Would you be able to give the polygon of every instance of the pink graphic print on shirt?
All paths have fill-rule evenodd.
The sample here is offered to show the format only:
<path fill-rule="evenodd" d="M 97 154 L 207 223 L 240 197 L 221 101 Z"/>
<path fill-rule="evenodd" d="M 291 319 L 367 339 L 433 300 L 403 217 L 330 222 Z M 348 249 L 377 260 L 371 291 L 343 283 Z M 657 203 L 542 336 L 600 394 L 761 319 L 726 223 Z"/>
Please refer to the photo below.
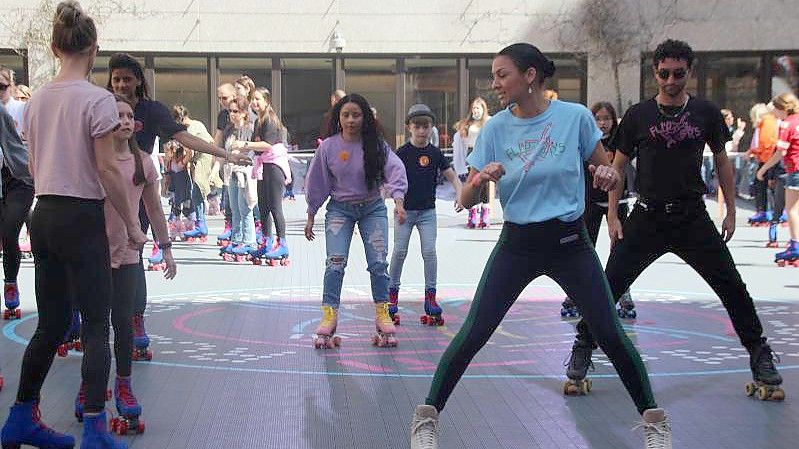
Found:
<path fill-rule="evenodd" d="M 670 149 L 680 142 L 691 139 L 701 139 L 702 134 L 699 127 L 688 122 L 688 118 L 691 113 L 687 112 L 676 121 L 664 121 L 649 128 L 650 136 L 656 139 L 660 138 L 666 142 L 666 148 Z"/>

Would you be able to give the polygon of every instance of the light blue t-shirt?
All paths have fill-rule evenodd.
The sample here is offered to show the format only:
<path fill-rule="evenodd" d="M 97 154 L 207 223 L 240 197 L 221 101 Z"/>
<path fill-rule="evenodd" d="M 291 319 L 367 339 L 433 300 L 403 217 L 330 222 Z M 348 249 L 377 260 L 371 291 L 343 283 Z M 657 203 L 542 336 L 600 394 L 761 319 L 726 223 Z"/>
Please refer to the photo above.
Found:
<path fill-rule="evenodd" d="M 591 112 L 585 107 L 579 104 L 553 100 L 545 112 L 533 118 L 517 118 L 511 112 L 509 107 L 501 111 L 483 126 L 472 152 L 467 159 L 467 163 L 479 171 L 491 162 L 499 162 L 504 166 L 506 173 L 499 181 L 499 193 L 505 220 L 517 224 L 542 222 L 555 218 L 568 222 L 576 220 L 583 214 L 585 206 L 585 184 L 584 161 L 590 158 L 602 135 Z"/>

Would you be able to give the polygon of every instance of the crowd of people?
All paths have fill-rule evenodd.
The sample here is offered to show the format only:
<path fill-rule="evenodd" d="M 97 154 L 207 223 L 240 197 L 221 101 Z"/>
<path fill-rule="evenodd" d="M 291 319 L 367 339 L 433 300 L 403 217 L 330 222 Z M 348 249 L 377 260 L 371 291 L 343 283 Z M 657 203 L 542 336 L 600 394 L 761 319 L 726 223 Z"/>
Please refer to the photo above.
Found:
<path fill-rule="evenodd" d="M 648 265 L 668 251 L 685 260 L 718 294 L 749 357 L 753 380 L 747 389 L 762 399 L 782 400 L 785 394 L 753 302 L 726 245 L 735 232 L 736 196 L 754 196 L 757 211 L 749 223 L 769 223 L 769 246 L 775 246 L 778 223 L 787 220 L 791 237 L 787 249 L 774 256 L 779 264 L 799 264 L 799 101 L 792 93 L 752 107 L 750 147 L 740 148 L 748 124 L 685 90 L 695 57 L 687 43 L 666 39 L 655 51 L 651 62 L 659 94 L 629 108 L 620 120 L 611 103 L 600 102 L 590 108 L 561 100 L 545 86 L 557 67 L 532 44 L 508 45 L 492 59 L 492 86 L 504 108 L 491 115 L 486 100 L 477 97 L 453 130 L 452 162 L 438 146 L 434 112 L 425 104 L 411 105 L 406 116 L 407 143 L 392 150 L 368 99 L 356 93 L 334 92 L 304 184 L 307 213 L 303 236 L 314 241 L 316 215 L 323 206 L 326 255 L 320 321 L 313 341 L 317 350 L 339 347 L 338 312 L 350 245 L 357 227 L 364 246 L 375 310 L 374 346 L 396 347 L 401 277 L 414 227 L 419 232 L 425 284 L 423 325 L 443 325 L 443 311 L 437 301 L 436 188 L 445 179 L 455 192 L 454 211 L 468 210 L 467 228 L 490 228 L 493 198 L 498 196 L 504 220 L 499 240 L 484 269 L 467 318 L 441 357 L 425 403 L 415 409 L 411 424 L 411 449 L 437 448 L 439 415 L 473 357 L 487 342 L 523 289 L 538 276 L 552 277 L 568 295 L 561 315 L 581 316 L 565 375 L 564 394 L 588 394 L 592 352 L 599 347 L 609 357 L 642 418 L 647 448 L 671 448 L 671 424 L 665 411 L 658 407 L 638 351 L 622 329 L 619 318 L 636 317 L 629 287 Z M 74 414 L 85 424 L 81 448 L 125 448 L 125 442 L 112 438 L 104 406 L 111 364 L 109 327 L 113 325 L 116 372 L 113 394 L 119 416 L 110 422 L 113 432 L 143 431 L 142 408 L 132 391 L 131 361 L 152 358 L 144 323 L 147 295 L 143 250 L 151 224 L 154 243 L 149 265 L 171 280 L 178 272 L 172 249 L 173 241 L 207 242 L 207 216 L 213 208 L 225 212 L 225 231 L 218 236 L 223 260 L 287 265 L 289 257 L 283 201 L 293 182 L 288 149 L 289 132 L 272 104 L 270 92 L 245 76 L 217 88 L 220 111 L 213 135 L 182 105 L 167 106 L 151 98 L 141 64 L 122 52 L 110 57 L 106 89 L 87 82 L 99 48 L 95 23 L 73 0 L 59 3 L 53 23 L 52 48 L 61 65 L 55 79 L 34 91 L 15 84 L 12 70 L 0 67 L 0 147 L 2 151 L 2 224 L 5 318 L 19 318 L 20 231 L 27 221 L 36 272 L 37 327 L 24 354 L 17 397 L 2 431 L 2 447 L 73 448 L 74 438 L 48 428 L 39 418 L 40 390 L 58 349 L 79 322 L 83 361 Z M 707 213 L 704 197 L 717 187 L 723 191 L 726 213 L 719 232 Z M 604 216 L 613 247 L 604 269 L 594 250 Z M 388 198 L 393 201 L 393 246 L 389 246 Z M 171 198 L 168 219 L 162 211 L 161 196 Z"/>

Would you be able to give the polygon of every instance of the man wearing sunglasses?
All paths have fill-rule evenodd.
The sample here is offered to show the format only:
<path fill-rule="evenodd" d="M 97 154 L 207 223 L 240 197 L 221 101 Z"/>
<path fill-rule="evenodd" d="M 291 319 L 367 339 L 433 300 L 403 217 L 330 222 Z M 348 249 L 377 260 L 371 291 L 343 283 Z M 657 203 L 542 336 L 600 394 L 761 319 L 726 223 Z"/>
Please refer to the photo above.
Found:
<path fill-rule="evenodd" d="M 22 118 L 24 107 L 24 103 L 15 98 L 15 88 L 14 73 L 12 69 L 4 65 L 0 65 L 0 102 L 13 119 L 18 133 L 21 133 Z"/>
<path fill-rule="evenodd" d="M 622 227 L 616 209 L 623 185 L 609 192 L 608 225 L 613 247 L 605 270 L 614 297 L 618 300 L 647 266 L 667 252 L 676 254 L 698 272 L 720 298 L 744 347 L 750 352 L 750 366 L 754 380 L 753 386 L 763 386 L 768 394 L 760 399 L 783 399 L 785 394 L 779 387 L 782 380 L 774 365 L 770 348 L 762 334 L 762 328 L 752 300 L 726 245 L 735 231 L 735 193 L 733 171 L 725 150 L 725 143 L 732 139 L 718 107 L 705 100 L 690 96 L 685 90 L 694 59 L 693 51 L 686 42 L 667 39 L 656 48 L 653 59 L 653 71 L 660 89 L 656 96 L 633 106 L 626 112 L 609 147 L 617 150 L 613 164 L 620 173 L 630 159 L 637 157 L 636 191 L 640 194 L 633 211 Z M 699 174 L 705 145 L 712 151 L 727 209 L 720 234 L 707 213 L 704 202 L 705 186 Z M 593 340 L 585 323 L 580 321 L 576 346 L 591 347 Z M 590 363 L 590 350 L 582 356 L 586 369 Z M 748 386 L 746 391 L 756 391 Z"/>

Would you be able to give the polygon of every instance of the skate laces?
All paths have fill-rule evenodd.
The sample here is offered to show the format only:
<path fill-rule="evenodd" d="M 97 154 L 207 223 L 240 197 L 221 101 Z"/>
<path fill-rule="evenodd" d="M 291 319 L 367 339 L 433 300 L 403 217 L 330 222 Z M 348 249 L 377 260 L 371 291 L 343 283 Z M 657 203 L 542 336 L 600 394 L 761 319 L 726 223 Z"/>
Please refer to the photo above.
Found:
<path fill-rule="evenodd" d="M 591 359 L 591 353 L 590 346 L 574 346 L 570 354 L 564 362 L 564 366 L 574 369 L 575 365 L 580 361 L 584 361 L 587 360 L 588 370 L 592 371 L 596 370 Z"/>
<path fill-rule="evenodd" d="M 332 307 L 323 307 L 323 315 L 321 325 L 325 326 L 332 325 L 336 321 L 337 311 Z"/>
<path fill-rule="evenodd" d="M 438 432 L 438 421 L 433 418 L 427 417 L 425 418 L 420 418 L 412 423 L 411 431 L 420 447 L 425 448 L 433 448 L 437 442 Z"/>
<path fill-rule="evenodd" d="M 120 380 L 117 386 L 117 397 L 129 407 L 134 407 L 138 405 L 135 397 L 132 393 L 129 382 Z"/>
<path fill-rule="evenodd" d="M 390 316 L 388 309 L 388 303 L 383 303 L 377 306 L 376 315 L 377 320 L 384 324 L 391 324 L 393 327 L 393 320 Z"/>
<path fill-rule="evenodd" d="M 644 429 L 645 447 L 647 449 L 672 449 L 671 438 L 671 427 L 668 418 L 667 418 L 662 421 L 654 423 L 643 421 L 634 426 L 631 430 L 636 430 L 640 428 Z"/>
<path fill-rule="evenodd" d="M 769 345 L 764 345 L 760 349 L 756 363 L 757 367 L 772 371 L 776 371 L 775 361 L 780 364 L 781 360 L 778 354 L 774 353 L 771 349 Z"/>

